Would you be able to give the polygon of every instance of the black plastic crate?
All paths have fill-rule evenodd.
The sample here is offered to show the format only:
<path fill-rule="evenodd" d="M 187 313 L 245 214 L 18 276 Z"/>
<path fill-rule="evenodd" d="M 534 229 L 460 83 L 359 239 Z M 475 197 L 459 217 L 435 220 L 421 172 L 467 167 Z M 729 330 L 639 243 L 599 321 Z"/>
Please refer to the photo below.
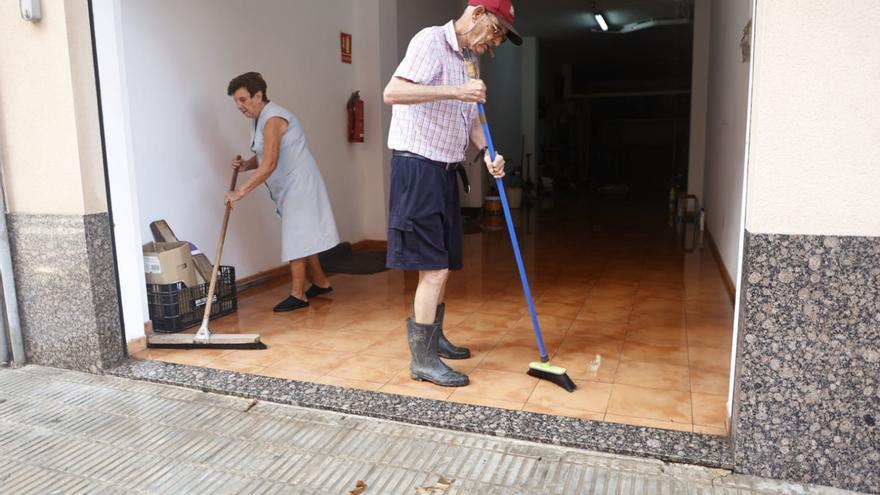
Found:
<path fill-rule="evenodd" d="M 182 282 L 171 284 L 146 284 L 149 315 L 155 332 L 166 333 L 174 333 L 197 325 L 202 321 L 209 288 L 209 283 L 204 283 L 189 288 Z M 237 291 L 235 283 L 235 271 L 233 266 L 219 266 L 214 301 L 212 305 L 210 319 L 230 314 L 237 311 Z"/>

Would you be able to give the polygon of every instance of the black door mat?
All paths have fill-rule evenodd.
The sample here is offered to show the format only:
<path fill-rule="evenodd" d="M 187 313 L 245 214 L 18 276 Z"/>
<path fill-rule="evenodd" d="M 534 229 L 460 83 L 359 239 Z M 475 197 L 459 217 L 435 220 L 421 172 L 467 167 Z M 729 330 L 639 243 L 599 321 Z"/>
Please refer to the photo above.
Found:
<path fill-rule="evenodd" d="M 336 246 L 319 254 L 319 259 L 325 272 L 335 273 L 356 274 L 364 275 L 378 273 L 387 270 L 386 263 L 386 251 L 353 252 L 350 242 L 342 242 Z"/>

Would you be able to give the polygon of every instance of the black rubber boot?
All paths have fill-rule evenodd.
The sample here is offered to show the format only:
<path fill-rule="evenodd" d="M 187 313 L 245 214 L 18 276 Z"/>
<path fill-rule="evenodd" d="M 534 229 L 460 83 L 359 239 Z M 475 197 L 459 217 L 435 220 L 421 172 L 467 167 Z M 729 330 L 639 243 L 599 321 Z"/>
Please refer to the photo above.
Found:
<path fill-rule="evenodd" d="M 448 359 L 468 359 L 471 355 L 470 351 L 468 348 L 456 346 L 449 341 L 445 336 L 442 329 L 445 312 L 445 303 L 441 303 L 437 307 L 434 324 L 440 326 L 439 349 L 439 356 Z"/>
<path fill-rule="evenodd" d="M 441 386 L 456 387 L 468 385 L 469 381 L 467 375 L 456 371 L 448 366 L 439 358 L 438 351 L 440 331 L 439 325 L 433 324 L 422 324 L 416 323 L 411 319 L 407 319 L 408 342 L 411 353 L 411 376 L 414 380 L 427 381 Z"/>

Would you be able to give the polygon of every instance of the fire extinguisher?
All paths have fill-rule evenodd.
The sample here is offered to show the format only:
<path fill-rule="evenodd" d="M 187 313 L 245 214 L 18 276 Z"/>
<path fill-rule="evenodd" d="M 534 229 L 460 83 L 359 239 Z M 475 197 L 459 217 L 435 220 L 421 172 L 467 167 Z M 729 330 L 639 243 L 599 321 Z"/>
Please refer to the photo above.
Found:
<path fill-rule="evenodd" d="M 364 143 L 364 104 L 359 95 L 359 91 L 355 91 L 351 96 L 347 104 L 348 124 L 348 141 L 351 143 Z"/>

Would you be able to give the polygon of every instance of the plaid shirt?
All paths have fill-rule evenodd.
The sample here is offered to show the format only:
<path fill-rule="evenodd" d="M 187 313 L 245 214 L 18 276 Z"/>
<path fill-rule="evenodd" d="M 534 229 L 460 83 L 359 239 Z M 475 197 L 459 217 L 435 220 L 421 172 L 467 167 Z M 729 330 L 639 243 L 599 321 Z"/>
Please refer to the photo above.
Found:
<path fill-rule="evenodd" d="M 435 161 L 451 163 L 464 161 L 471 128 L 477 115 L 476 103 L 466 103 L 459 100 L 450 99 L 419 104 L 393 106 L 388 145 L 390 149 L 415 153 Z M 426 28 L 416 34 L 410 43 L 405 57 L 393 75 L 422 85 L 460 85 L 469 81 L 464 55 L 459 47 L 452 20 L 445 25 Z"/>

